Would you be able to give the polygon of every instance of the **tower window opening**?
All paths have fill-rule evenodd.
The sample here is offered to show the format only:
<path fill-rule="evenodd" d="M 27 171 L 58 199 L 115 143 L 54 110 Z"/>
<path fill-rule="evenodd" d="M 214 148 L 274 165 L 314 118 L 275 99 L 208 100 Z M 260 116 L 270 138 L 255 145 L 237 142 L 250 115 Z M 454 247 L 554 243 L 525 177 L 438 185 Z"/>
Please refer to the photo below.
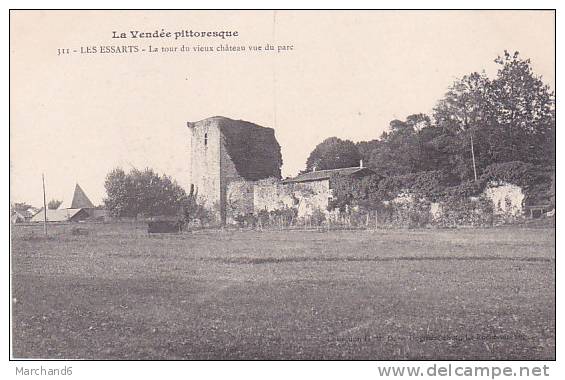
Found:
<path fill-rule="evenodd" d="M 204 145 L 207 146 L 208 140 L 208 135 L 206 132 L 204 135 Z"/>

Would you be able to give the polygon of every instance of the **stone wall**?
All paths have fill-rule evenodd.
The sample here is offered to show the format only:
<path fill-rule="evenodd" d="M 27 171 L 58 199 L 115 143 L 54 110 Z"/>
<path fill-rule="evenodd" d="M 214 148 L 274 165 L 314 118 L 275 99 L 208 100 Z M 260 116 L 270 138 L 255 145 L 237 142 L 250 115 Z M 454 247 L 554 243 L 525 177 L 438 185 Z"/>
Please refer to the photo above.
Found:
<path fill-rule="evenodd" d="M 250 188 L 252 190 L 252 186 L 240 176 L 226 148 L 226 138 L 222 133 L 220 140 L 221 141 L 220 148 L 220 210 L 219 208 L 221 222 L 226 224 L 229 212 L 233 217 L 233 210 L 231 213 L 227 208 L 233 208 L 235 204 L 242 203 L 242 209 L 238 211 L 239 214 L 246 215 L 245 208 L 245 204 L 250 201 L 244 201 L 247 197 L 252 201 L 252 193 L 251 194 L 251 199 L 247 193 Z M 238 189 L 242 191 L 242 194 L 238 198 L 238 200 L 233 199 Z M 230 201 L 235 203 L 230 205 Z"/>
<path fill-rule="evenodd" d="M 401 220 L 408 218 L 418 219 L 430 225 L 441 226 L 488 226 L 494 224 L 512 223 L 523 217 L 523 207 L 525 196 L 522 188 L 516 185 L 503 182 L 490 182 L 482 192 L 476 196 L 463 197 L 437 200 L 433 202 L 423 197 L 417 197 L 406 189 L 389 202 L 383 202 L 388 208 L 390 219 Z"/>
<path fill-rule="evenodd" d="M 252 181 L 239 180 L 228 183 L 226 194 L 226 224 L 235 224 L 237 216 L 245 216 L 254 213 L 254 191 L 255 185 Z"/>
<path fill-rule="evenodd" d="M 198 195 L 198 199 L 206 208 L 213 209 L 220 204 L 221 190 L 220 165 L 221 143 L 221 134 L 218 126 L 214 119 L 207 119 L 196 123 L 189 123 L 191 143 L 190 145 L 191 153 L 191 183 Z"/>
<path fill-rule="evenodd" d="M 488 185 L 484 192 L 485 197 L 491 201 L 493 206 L 493 213 L 496 215 L 504 215 L 517 217 L 518 216 L 522 216 L 523 212 L 523 203 L 525 196 L 521 187 L 511 184 L 503 182 L 497 183 L 492 182 Z"/>
<path fill-rule="evenodd" d="M 284 184 L 279 180 L 275 178 L 269 178 L 260 181 L 256 181 L 254 185 L 254 213 L 258 213 L 263 210 L 271 212 L 270 211 L 278 209 L 297 207 L 297 202 L 293 197 L 292 188 Z"/>
<path fill-rule="evenodd" d="M 328 214 L 327 207 L 332 194 L 330 187 L 329 180 L 323 180 L 321 181 L 315 181 L 290 184 L 288 185 L 293 187 L 293 193 L 296 198 L 299 199 L 298 208 L 298 217 L 304 217 L 311 216 L 316 210 L 320 210 L 326 214 Z"/>
<path fill-rule="evenodd" d="M 315 210 L 320 210 L 326 213 L 331 193 L 329 186 L 329 180 L 294 183 L 284 183 L 275 179 L 267 179 L 255 182 L 254 195 L 254 212 L 257 213 L 262 210 L 271 211 L 284 208 L 297 208 L 299 218 L 312 215 Z"/>

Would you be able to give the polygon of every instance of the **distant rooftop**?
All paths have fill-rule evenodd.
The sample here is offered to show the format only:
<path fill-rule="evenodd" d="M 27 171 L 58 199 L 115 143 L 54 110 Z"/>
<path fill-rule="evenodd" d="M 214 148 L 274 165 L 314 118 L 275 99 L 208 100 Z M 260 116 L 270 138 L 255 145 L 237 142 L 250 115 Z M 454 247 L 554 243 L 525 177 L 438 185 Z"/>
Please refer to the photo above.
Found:
<path fill-rule="evenodd" d="M 79 185 L 78 182 L 75 187 L 73 198 L 71 204 L 69 208 L 71 209 L 90 208 L 94 208 L 94 206 L 83 190 Z"/>
<path fill-rule="evenodd" d="M 301 174 L 295 177 L 283 180 L 283 183 L 293 183 L 314 181 L 327 180 L 333 175 L 341 175 L 345 176 L 358 175 L 367 175 L 375 173 L 370 169 L 362 167 L 350 167 L 348 168 L 344 168 L 324 170 L 318 170 Z"/>
<path fill-rule="evenodd" d="M 54 210 L 48 209 L 47 212 L 47 222 L 59 222 L 68 221 L 72 219 L 76 215 L 84 209 L 78 208 L 80 209 L 58 209 Z M 31 222 L 42 222 L 44 219 L 44 212 L 42 208 L 31 220 Z"/>

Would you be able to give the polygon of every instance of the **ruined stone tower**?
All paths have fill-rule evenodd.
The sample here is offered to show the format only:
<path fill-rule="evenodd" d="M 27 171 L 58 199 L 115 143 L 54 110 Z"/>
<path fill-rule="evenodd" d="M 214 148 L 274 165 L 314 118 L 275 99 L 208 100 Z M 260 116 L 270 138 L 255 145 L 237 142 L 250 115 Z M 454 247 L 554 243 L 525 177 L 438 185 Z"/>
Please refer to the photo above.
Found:
<path fill-rule="evenodd" d="M 274 130 L 241 120 L 233 120 L 225 117 L 215 116 L 200 121 L 187 123 L 190 133 L 191 175 L 191 186 L 198 195 L 199 200 L 207 207 L 213 210 L 219 222 L 226 223 L 226 197 L 228 186 L 231 182 L 254 181 L 270 177 L 280 178 L 281 174 L 282 158 L 279 145 L 275 137 Z"/>

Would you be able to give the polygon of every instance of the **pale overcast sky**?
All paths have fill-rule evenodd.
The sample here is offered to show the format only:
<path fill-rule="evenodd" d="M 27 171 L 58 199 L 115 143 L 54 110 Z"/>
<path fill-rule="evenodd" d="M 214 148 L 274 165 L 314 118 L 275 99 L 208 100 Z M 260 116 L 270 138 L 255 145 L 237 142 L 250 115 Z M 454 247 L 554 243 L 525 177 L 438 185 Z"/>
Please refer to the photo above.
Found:
<path fill-rule="evenodd" d="M 473 71 L 485 70 L 492 77 L 497 67 L 492 60 L 506 49 L 530 58 L 535 71 L 554 88 L 554 16 L 551 11 L 402 11 L 209 12 L 16 12 L 11 14 L 11 193 L 13 201 L 26 201 L 38 206 L 42 204 L 41 173 L 46 173 L 47 199 L 63 199 L 68 206 L 77 181 L 96 205 L 104 197 L 103 178 L 114 167 L 150 167 L 174 176 L 183 187 L 190 183 L 187 122 L 217 115 L 246 120 L 275 129 L 283 154 L 283 176 L 293 175 L 304 168 L 307 155 L 321 140 L 331 136 L 357 141 L 377 138 L 393 119 L 420 112 L 429 113 L 455 79 Z M 246 46 L 253 44 L 292 45 L 294 50 L 278 53 L 261 53 L 79 54 L 58 57 L 56 49 L 106 45 L 169 46 L 218 46 L 220 39 L 112 40 L 112 31 L 161 30 L 237 30 L 240 36 L 220 41 L 231 45 Z"/>

